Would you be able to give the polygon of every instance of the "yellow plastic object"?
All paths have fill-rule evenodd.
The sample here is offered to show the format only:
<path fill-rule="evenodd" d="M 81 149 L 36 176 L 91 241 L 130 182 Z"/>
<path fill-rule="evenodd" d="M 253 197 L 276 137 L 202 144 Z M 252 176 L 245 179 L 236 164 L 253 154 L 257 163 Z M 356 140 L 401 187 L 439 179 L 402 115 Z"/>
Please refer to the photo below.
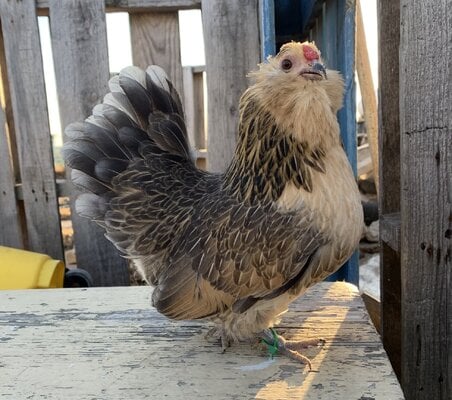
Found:
<path fill-rule="evenodd" d="M 52 259 L 47 255 L 38 253 L 0 246 L 0 289 L 22 289 L 45 288 L 59 288 L 63 287 L 65 268 L 62 261 Z"/>

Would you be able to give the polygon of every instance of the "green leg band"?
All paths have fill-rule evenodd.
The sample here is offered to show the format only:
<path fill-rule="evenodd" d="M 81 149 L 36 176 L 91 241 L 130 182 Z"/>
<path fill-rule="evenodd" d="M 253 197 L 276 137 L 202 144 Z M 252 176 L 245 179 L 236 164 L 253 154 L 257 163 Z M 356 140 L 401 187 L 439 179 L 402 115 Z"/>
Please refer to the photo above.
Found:
<path fill-rule="evenodd" d="M 276 331 L 272 328 L 270 328 L 270 330 L 272 333 L 273 338 L 273 342 L 271 343 L 266 340 L 267 339 L 262 339 L 261 342 L 262 344 L 267 345 L 267 349 L 271 358 L 278 352 L 278 347 L 279 343 L 278 338 Z"/>

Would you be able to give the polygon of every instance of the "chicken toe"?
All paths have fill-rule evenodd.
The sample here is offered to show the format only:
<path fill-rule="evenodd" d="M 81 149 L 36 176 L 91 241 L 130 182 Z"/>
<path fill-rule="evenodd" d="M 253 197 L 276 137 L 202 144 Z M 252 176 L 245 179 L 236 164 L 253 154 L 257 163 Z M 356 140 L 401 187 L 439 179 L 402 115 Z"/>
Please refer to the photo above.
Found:
<path fill-rule="evenodd" d="M 309 358 L 300 353 L 300 350 L 313 346 L 322 345 L 325 343 L 325 339 L 313 339 L 301 341 L 286 340 L 285 338 L 277 334 L 274 329 L 266 329 L 261 332 L 259 336 L 262 340 L 262 343 L 267 346 L 269 354 L 272 356 L 279 352 L 296 361 L 307 365 L 310 371 L 312 370 L 312 364 Z"/>

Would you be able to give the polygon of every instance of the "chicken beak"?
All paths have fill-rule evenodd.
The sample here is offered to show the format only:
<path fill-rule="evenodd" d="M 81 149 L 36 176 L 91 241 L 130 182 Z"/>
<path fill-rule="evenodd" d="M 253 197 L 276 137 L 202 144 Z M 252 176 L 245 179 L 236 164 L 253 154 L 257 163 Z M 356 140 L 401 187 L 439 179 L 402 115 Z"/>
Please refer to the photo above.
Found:
<path fill-rule="evenodd" d="M 326 79 L 327 79 L 327 75 L 326 70 L 323 64 L 318 61 L 314 61 L 314 62 L 312 65 L 312 69 L 317 72 L 321 73 L 324 77 Z"/>

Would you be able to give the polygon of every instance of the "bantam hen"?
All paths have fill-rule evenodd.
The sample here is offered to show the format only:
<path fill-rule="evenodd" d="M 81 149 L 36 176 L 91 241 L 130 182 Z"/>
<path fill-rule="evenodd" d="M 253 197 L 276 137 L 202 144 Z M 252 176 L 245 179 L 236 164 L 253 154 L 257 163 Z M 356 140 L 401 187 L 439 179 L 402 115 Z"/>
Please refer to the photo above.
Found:
<path fill-rule="evenodd" d="M 107 238 L 128 258 L 132 260 L 147 282 L 155 287 L 152 297 L 153 304 L 159 312 L 172 319 L 208 319 L 217 322 L 224 347 L 229 341 L 258 337 L 295 359 L 311 364 L 299 351 L 307 343 L 286 341 L 271 329 L 288 309 L 288 305 L 314 284 L 336 271 L 353 252 L 360 238 L 363 220 L 360 198 L 353 173 L 341 144 L 336 113 L 342 104 L 343 82 L 338 72 L 324 69 L 319 51 L 312 42 L 285 44 L 277 56 L 269 59 L 250 75 L 254 83 L 241 96 L 237 147 L 231 163 L 223 174 L 204 172 L 196 167 L 188 141 L 183 111 L 179 96 L 163 70 L 155 65 L 145 71 L 135 67 L 127 67 L 109 81 L 110 91 L 84 122 L 71 124 L 65 131 L 69 140 L 64 147 L 64 157 L 72 172 L 72 182 L 88 192 L 78 196 L 76 211 L 105 228 Z"/>

